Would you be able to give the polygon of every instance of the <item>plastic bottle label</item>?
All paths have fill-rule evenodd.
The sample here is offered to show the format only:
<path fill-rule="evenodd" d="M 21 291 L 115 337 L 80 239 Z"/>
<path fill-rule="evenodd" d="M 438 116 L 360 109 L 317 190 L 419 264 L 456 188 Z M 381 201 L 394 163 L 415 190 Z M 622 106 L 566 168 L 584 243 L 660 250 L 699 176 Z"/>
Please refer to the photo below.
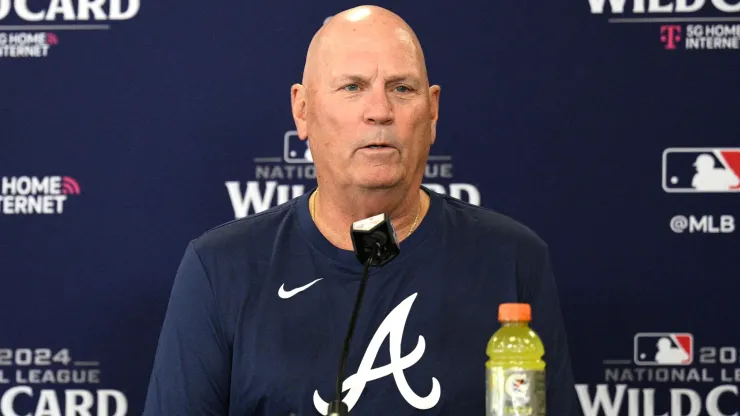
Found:
<path fill-rule="evenodd" d="M 545 372 L 541 371 L 499 367 L 487 369 L 486 392 L 487 416 L 546 416 Z"/>

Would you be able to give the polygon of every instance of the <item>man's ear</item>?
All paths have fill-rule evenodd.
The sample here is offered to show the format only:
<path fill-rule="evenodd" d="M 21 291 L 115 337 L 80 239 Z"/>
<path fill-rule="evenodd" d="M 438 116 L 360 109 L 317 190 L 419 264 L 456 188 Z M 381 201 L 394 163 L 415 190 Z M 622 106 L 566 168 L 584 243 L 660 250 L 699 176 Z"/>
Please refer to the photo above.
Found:
<path fill-rule="evenodd" d="M 291 88 L 291 103 L 292 113 L 296 127 L 297 133 L 300 139 L 304 140 L 308 137 L 306 117 L 307 113 L 307 103 L 306 90 L 304 86 L 300 84 L 294 84 Z"/>
<path fill-rule="evenodd" d="M 441 89 L 440 85 L 434 85 L 429 88 L 430 113 L 431 125 L 431 144 L 435 143 L 436 137 L 436 131 L 437 123 L 439 115 L 439 104 Z"/>

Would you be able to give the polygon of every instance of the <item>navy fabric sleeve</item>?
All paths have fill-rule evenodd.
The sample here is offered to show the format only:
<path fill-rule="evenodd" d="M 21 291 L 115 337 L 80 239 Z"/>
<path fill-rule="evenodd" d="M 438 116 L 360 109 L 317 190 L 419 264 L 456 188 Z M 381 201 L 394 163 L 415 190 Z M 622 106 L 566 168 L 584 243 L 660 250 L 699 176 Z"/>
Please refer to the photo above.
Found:
<path fill-rule="evenodd" d="M 156 352 L 143 416 L 204 415 L 228 415 L 230 369 L 230 347 L 222 332 L 216 302 L 208 276 L 191 242 L 186 250 L 175 278 Z"/>
<path fill-rule="evenodd" d="M 569 416 L 576 416 L 582 414 L 579 407 L 571 365 L 571 361 L 558 293 L 553 274 L 547 246 L 543 243 L 535 252 L 533 257 L 520 260 L 527 263 L 522 283 L 521 301 L 530 304 L 532 309 L 532 327 L 542 340 L 545 348 L 546 376 L 546 406 L 548 415 Z"/>

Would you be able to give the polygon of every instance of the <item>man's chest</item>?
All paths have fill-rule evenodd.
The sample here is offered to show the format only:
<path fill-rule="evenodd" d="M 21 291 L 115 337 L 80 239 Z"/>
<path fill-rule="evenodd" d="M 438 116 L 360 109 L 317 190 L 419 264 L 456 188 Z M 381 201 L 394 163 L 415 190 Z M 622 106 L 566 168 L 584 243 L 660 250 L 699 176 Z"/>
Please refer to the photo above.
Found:
<path fill-rule="evenodd" d="M 483 413 L 485 399 L 483 395 L 485 350 L 488 339 L 498 327 L 496 311 L 500 303 L 515 300 L 515 279 L 465 275 L 479 270 L 459 268 L 456 275 L 442 276 L 421 269 L 414 272 L 399 270 L 394 275 L 371 276 L 359 313 L 343 379 L 343 400 L 354 414 L 414 414 L 424 409 L 428 414 L 448 414 L 463 411 Z M 236 334 L 232 370 L 232 411 L 236 406 L 249 409 L 249 414 L 284 414 L 309 415 L 324 414 L 328 402 L 334 399 L 335 384 L 343 344 L 360 281 L 327 276 L 267 285 L 253 314 L 244 318 Z"/>

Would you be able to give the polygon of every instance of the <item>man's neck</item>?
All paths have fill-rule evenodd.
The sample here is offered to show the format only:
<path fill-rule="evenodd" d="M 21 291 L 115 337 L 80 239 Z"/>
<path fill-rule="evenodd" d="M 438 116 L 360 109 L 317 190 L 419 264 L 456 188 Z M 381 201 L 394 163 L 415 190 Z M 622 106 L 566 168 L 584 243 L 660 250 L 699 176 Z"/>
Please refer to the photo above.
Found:
<path fill-rule="evenodd" d="M 342 249 L 349 250 L 353 249 L 349 231 L 352 223 L 359 220 L 383 213 L 388 213 L 400 242 L 420 224 L 429 207 L 429 196 L 419 188 L 415 188 L 408 190 L 391 190 L 365 191 L 354 193 L 324 186 L 319 188 L 311 196 L 309 200 L 309 208 L 313 213 L 315 223 L 320 232 L 334 245 Z"/>

